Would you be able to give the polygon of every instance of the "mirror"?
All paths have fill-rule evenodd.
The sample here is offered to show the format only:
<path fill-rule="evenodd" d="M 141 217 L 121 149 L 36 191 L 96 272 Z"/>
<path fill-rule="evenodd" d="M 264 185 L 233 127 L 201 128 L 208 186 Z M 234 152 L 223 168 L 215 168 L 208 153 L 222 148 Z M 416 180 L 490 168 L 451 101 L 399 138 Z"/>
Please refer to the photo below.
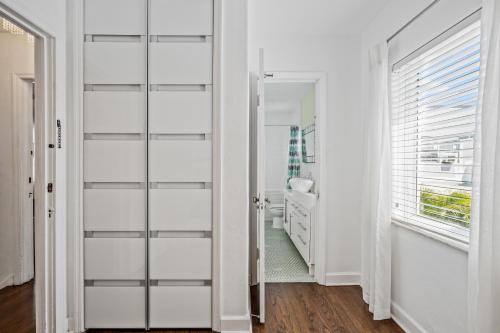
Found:
<path fill-rule="evenodd" d="M 302 163 L 315 163 L 315 124 L 311 124 L 302 130 Z"/>

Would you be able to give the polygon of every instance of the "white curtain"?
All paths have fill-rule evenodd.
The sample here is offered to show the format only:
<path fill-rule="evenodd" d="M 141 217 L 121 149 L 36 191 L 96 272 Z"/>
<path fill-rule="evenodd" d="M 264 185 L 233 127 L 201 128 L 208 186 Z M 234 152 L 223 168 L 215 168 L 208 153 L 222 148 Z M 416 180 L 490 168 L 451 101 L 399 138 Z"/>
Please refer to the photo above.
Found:
<path fill-rule="evenodd" d="M 364 187 L 362 201 L 362 278 L 363 298 L 369 305 L 369 309 L 374 315 L 374 319 L 378 320 L 390 318 L 391 290 L 391 139 L 390 116 L 388 92 L 388 56 L 387 43 L 383 42 L 370 50 L 369 59 L 369 80 L 368 115 L 365 124 L 366 141 L 365 146 L 365 162 Z"/>
<path fill-rule="evenodd" d="M 469 257 L 469 333 L 488 333 L 499 332 L 500 328 L 500 0 L 484 0 L 482 12 L 481 69 L 480 99 L 475 142 L 475 157 L 474 182 L 471 233 Z"/>

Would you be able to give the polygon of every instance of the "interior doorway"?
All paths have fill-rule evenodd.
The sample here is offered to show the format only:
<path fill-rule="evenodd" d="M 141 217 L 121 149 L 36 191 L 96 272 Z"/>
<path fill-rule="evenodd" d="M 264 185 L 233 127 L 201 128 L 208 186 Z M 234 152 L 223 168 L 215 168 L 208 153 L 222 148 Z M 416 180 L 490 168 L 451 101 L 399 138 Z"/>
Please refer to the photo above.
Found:
<path fill-rule="evenodd" d="M 54 265 L 55 183 L 55 157 L 58 144 L 55 133 L 54 83 L 53 60 L 54 43 L 53 39 L 21 16 L 0 4 L 0 59 L 0 181 L 2 188 L 0 195 L 0 311 L 0 332 L 54 332 Z"/>
<path fill-rule="evenodd" d="M 273 72 L 264 70 L 264 50 L 260 49 L 259 73 L 251 73 L 250 130 L 250 186 L 252 207 L 250 211 L 250 265 L 252 292 L 252 314 L 258 317 L 261 323 L 265 323 L 266 293 L 266 283 L 311 282 L 325 284 L 326 228 L 326 211 L 324 194 L 320 197 L 320 193 L 326 193 L 326 167 L 324 161 L 326 142 L 325 136 L 326 116 L 326 78 L 324 73 L 300 72 Z"/>

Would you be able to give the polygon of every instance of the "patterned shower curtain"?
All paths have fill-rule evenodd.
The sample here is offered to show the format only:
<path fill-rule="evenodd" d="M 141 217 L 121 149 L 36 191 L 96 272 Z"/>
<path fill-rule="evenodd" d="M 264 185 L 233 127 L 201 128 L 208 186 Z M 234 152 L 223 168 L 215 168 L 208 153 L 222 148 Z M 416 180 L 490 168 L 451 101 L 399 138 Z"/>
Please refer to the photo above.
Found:
<path fill-rule="evenodd" d="M 289 153 L 288 162 L 288 181 L 292 178 L 299 177 L 300 175 L 300 150 L 299 141 L 301 136 L 300 134 L 300 130 L 299 126 L 291 126 L 290 129 Z"/>

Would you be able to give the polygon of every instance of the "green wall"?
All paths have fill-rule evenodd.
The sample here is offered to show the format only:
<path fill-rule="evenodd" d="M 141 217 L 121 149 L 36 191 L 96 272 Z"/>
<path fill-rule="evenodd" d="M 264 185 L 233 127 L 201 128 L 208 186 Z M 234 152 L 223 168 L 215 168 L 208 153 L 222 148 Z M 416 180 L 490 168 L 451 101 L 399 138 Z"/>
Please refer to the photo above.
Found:
<path fill-rule="evenodd" d="M 315 89 L 311 89 L 311 91 L 302 99 L 301 104 L 301 128 L 304 128 L 314 123 L 315 111 Z"/>

